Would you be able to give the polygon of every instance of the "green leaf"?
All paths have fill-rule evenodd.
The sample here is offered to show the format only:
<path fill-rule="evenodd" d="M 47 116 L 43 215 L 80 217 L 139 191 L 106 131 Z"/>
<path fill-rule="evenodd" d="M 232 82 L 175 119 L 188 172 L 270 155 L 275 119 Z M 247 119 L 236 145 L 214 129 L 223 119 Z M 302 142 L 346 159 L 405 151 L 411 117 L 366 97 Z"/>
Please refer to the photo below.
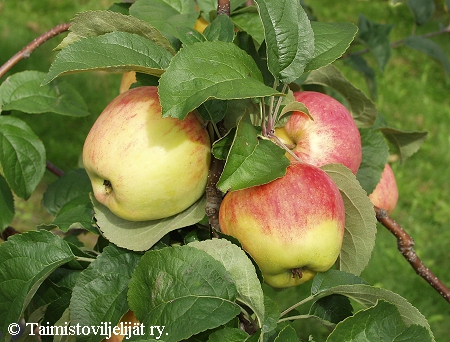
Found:
<path fill-rule="evenodd" d="M 359 29 L 359 39 L 370 49 L 376 60 L 380 70 L 383 71 L 391 55 L 391 50 L 390 41 L 388 36 L 394 25 L 388 24 L 379 24 L 371 21 L 366 18 L 361 14 L 359 16 L 359 21 L 358 25 Z"/>
<path fill-rule="evenodd" d="M 179 39 L 185 46 L 199 42 L 203 42 L 207 39 L 200 33 L 194 29 L 189 27 L 184 26 L 182 27 L 177 27 L 177 35 Z"/>
<path fill-rule="evenodd" d="M 14 204 L 14 200 L 13 195 L 10 188 L 5 179 L 1 174 L 0 176 L 0 232 L 7 228 L 12 221 L 14 217 L 15 213 Z"/>
<path fill-rule="evenodd" d="M 289 164 L 289 160 L 285 156 L 285 151 L 270 140 L 262 139 L 258 139 L 256 128 L 252 125 L 249 116 L 245 115 L 240 121 L 226 162 L 222 173 L 216 186 L 223 192 L 232 191 L 267 183 L 277 178 L 281 177 L 286 173 L 286 169 Z"/>
<path fill-rule="evenodd" d="M 98 226 L 104 237 L 117 246 L 137 251 L 144 251 L 149 249 L 165 235 L 171 231 L 194 224 L 202 220 L 205 214 L 206 199 L 203 197 L 186 210 L 174 216 L 167 218 L 158 220 L 133 222 L 122 219 L 113 214 L 107 207 L 101 204 L 92 196 L 91 200 L 94 204 L 95 216 Z"/>
<path fill-rule="evenodd" d="M 241 31 L 248 33 L 255 41 L 258 45 L 262 44 L 265 38 L 264 33 L 264 28 L 261 21 L 257 8 L 253 6 L 249 6 L 237 12 L 231 16 L 231 18 L 236 26 Z"/>
<path fill-rule="evenodd" d="M 371 99 L 376 99 L 377 95 L 377 85 L 375 72 L 373 68 L 369 66 L 369 65 L 363 57 L 358 55 L 349 55 L 349 57 L 344 60 L 344 64 L 348 65 L 361 74 L 365 79 L 370 95 Z"/>
<path fill-rule="evenodd" d="M 314 32 L 314 42 L 315 46 L 313 58 L 306 66 L 305 71 L 311 71 L 327 65 L 331 63 L 343 55 L 355 37 L 358 30 L 354 24 L 350 23 L 331 23 L 312 21 L 311 26 Z"/>
<path fill-rule="evenodd" d="M 164 326 L 163 339 L 168 342 L 181 340 L 205 330 L 215 328 L 228 322 L 240 312 L 240 308 L 235 302 L 238 294 L 233 280 L 223 265 L 207 253 L 196 248 L 186 245 L 179 247 L 169 247 L 158 250 L 152 250 L 145 253 L 135 271 L 129 285 L 128 299 L 130 307 L 139 321 L 145 325 L 157 325 Z"/>
<path fill-rule="evenodd" d="M 301 76 L 306 66 L 314 55 L 314 34 L 309 20 L 299 1 L 283 0 L 276 1 L 260 0 L 255 0 L 263 24 L 266 44 L 269 69 L 274 76 L 284 84 L 290 83 Z"/>
<path fill-rule="evenodd" d="M 433 0 L 407 0 L 407 4 L 413 15 L 416 25 L 424 25 L 429 21 L 435 10 L 435 5 Z"/>
<path fill-rule="evenodd" d="M 392 145 L 396 151 L 399 155 L 402 161 L 406 160 L 408 158 L 418 151 L 420 147 L 427 138 L 428 133 L 423 131 L 404 131 L 388 127 L 382 127 L 378 129 L 383 133 L 386 138 Z"/>
<path fill-rule="evenodd" d="M 240 329 L 236 328 L 225 327 L 225 328 L 216 331 L 209 335 L 209 339 L 205 342 L 242 342 L 246 340 L 249 336 L 246 332 Z"/>
<path fill-rule="evenodd" d="M 131 15 L 149 23 L 167 37 L 171 38 L 171 36 L 176 37 L 177 35 L 177 27 L 183 26 L 188 27 L 193 27 L 198 16 L 198 12 L 195 11 L 195 2 L 190 0 L 177 0 L 173 1 L 169 0 L 141 0 L 135 2 L 129 9 Z"/>
<path fill-rule="evenodd" d="M 113 245 L 109 245 L 103 249 L 103 251 L 78 277 L 75 285 L 70 303 L 71 320 L 83 326 L 99 326 L 104 322 L 109 322 L 112 326 L 116 325 L 124 314 L 129 310 L 127 300 L 128 285 L 133 273 L 139 262 L 142 255 L 121 249 Z M 77 336 L 77 341 L 88 341 L 93 342 L 102 340 L 106 337 L 99 334 L 92 334 L 88 336 L 82 335 Z"/>
<path fill-rule="evenodd" d="M 279 333 L 277 336 L 274 340 L 274 342 L 298 342 L 300 341 L 295 330 L 292 326 L 288 325 L 286 325 Z"/>
<path fill-rule="evenodd" d="M 413 325 L 407 327 L 403 321 L 397 308 L 392 304 L 381 299 L 376 305 L 366 310 L 361 311 L 357 313 L 352 317 L 338 324 L 326 340 L 330 342 L 359 341 L 392 341 L 396 342 L 403 341 L 412 341 L 422 342 L 434 340 L 426 328 Z"/>
<path fill-rule="evenodd" d="M 389 149 L 386 140 L 381 132 L 373 129 L 366 128 L 360 130 L 362 145 L 362 161 L 356 176 L 363 189 L 369 194 L 371 194 L 379 182 L 386 163 L 387 163 L 389 155 Z"/>
<path fill-rule="evenodd" d="M 69 83 L 59 80 L 43 86 L 41 84 L 46 74 L 42 72 L 28 70 L 8 76 L 7 80 L 0 85 L 0 111 L 16 110 L 28 113 L 34 114 L 50 112 L 70 116 L 86 116 L 90 114 L 86 104 L 83 99 L 75 89 Z"/>
<path fill-rule="evenodd" d="M 15 194 L 24 199 L 28 199 L 41 180 L 44 174 L 46 166 L 45 148 L 42 142 L 25 122 L 20 119 L 10 116 L 0 116 L 0 163 L 3 169 L 4 175 L 9 185 Z"/>
<path fill-rule="evenodd" d="M 395 305 L 399 311 L 403 322 L 408 326 L 415 324 L 419 325 L 430 331 L 430 327 L 425 317 L 420 313 L 418 309 L 413 306 L 405 299 L 399 295 L 386 289 L 371 286 L 362 284 L 355 284 L 351 285 L 344 285 L 336 286 L 324 291 L 320 292 L 318 296 L 319 298 L 333 294 L 342 294 L 357 302 L 365 307 L 370 307 L 375 305 L 380 299 L 385 300 Z"/>
<path fill-rule="evenodd" d="M 228 107 L 228 101 L 218 100 L 213 99 L 207 101 L 200 106 L 197 110 L 200 116 L 206 121 L 211 121 L 216 123 L 222 120 L 226 114 Z"/>
<path fill-rule="evenodd" d="M 215 41 L 217 40 L 225 42 L 233 42 L 235 34 L 234 31 L 234 25 L 231 19 L 226 15 L 219 15 L 213 20 L 209 26 L 207 26 L 203 33 L 208 41 Z"/>
<path fill-rule="evenodd" d="M 238 293 L 237 300 L 246 305 L 254 312 L 261 328 L 265 324 L 264 320 L 265 316 L 264 301 L 264 295 L 258 278 L 256 274 L 255 267 L 250 259 L 242 249 L 225 239 L 212 239 L 214 240 L 197 241 L 189 244 L 189 246 L 197 248 L 206 252 L 221 263 L 229 273 L 233 279 Z"/>
<path fill-rule="evenodd" d="M 316 295 L 321 292 L 325 291 L 336 286 L 342 285 L 361 284 L 368 284 L 365 280 L 353 274 L 337 270 L 331 269 L 326 272 L 319 273 L 314 277 L 313 282 L 311 288 L 311 294 Z"/>
<path fill-rule="evenodd" d="M 77 14 L 71 22 L 70 27 L 70 32 L 66 38 L 58 45 L 57 49 L 61 49 L 76 41 L 81 39 L 100 36 L 110 32 L 119 31 L 137 34 L 150 40 L 175 55 L 175 51 L 168 40 L 156 29 L 144 21 L 132 16 L 110 11 L 85 11 Z"/>
<path fill-rule="evenodd" d="M 353 314 L 353 308 L 348 298 L 342 295 L 331 295 L 326 297 L 321 298 L 315 302 L 313 304 L 310 309 L 309 314 L 319 318 L 326 321 L 336 324 Z"/>
<path fill-rule="evenodd" d="M 447 78 L 450 74 L 450 63 L 445 52 L 443 50 L 438 44 L 429 39 L 418 36 L 413 35 L 404 39 L 404 44 L 410 48 L 420 51 L 424 53 L 430 57 L 441 63 L 444 69 Z"/>
<path fill-rule="evenodd" d="M 18 321 L 27 306 L 37 290 L 44 280 L 56 269 L 60 266 L 72 260 L 74 256 L 70 248 L 66 242 L 57 236 L 47 231 L 31 231 L 24 233 L 11 236 L 7 241 L 0 245 L 0 323 L 0 330 L 6 334 L 8 324 Z"/>
<path fill-rule="evenodd" d="M 277 90 L 264 85 L 261 73 L 252 58 L 234 44 L 219 41 L 198 43 L 184 47 L 172 60 L 166 71 L 160 78 L 159 93 L 163 117 L 173 117 L 182 119 L 190 112 L 195 109 L 207 100 L 213 98 L 224 100 L 231 99 L 238 99 L 276 95 L 281 95 Z"/>
<path fill-rule="evenodd" d="M 339 92 L 347 100 L 350 111 L 358 127 L 371 127 L 375 121 L 378 114 L 375 104 L 360 90 L 356 88 L 341 74 L 337 68 L 332 65 L 328 65 L 317 70 L 311 71 L 304 83 L 305 84 L 316 84 L 330 87 Z"/>
<path fill-rule="evenodd" d="M 77 170 L 72 170 L 59 177 L 56 181 L 49 185 L 43 196 L 43 204 L 46 210 L 52 215 L 56 215 L 64 205 L 82 194 L 89 194 L 92 190 L 92 186 L 89 178 L 85 170 L 86 169 L 75 169 Z"/>
<path fill-rule="evenodd" d="M 113 32 L 97 37 L 86 38 L 73 43 L 59 52 L 51 66 L 47 75 L 43 81 L 43 84 L 47 84 L 58 76 L 71 73 L 93 70 L 111 71 L 118 72 L 133 71 L 131 70 L 158 76 L 162 74 L 164 69 L 168 67 L 172 54 L 152 41 L 139 35 L 122 32 Z"/>
<path fill-rule="evenodd" d="M 367 265 L 371 257 L 372 251 L 375 244 L 376 226 L 376 220 L 373 205 L 370 201 L 366 193 L 361 187 L 356 178 L 350 170 L 341 164 L 330 164 L 322 167 L 337 185 L 341 193 L 345 207 L 345 230 L 343 243 L 340 255 L 338 261 L 339 270 L 358 275 L 361 273 Z"/>

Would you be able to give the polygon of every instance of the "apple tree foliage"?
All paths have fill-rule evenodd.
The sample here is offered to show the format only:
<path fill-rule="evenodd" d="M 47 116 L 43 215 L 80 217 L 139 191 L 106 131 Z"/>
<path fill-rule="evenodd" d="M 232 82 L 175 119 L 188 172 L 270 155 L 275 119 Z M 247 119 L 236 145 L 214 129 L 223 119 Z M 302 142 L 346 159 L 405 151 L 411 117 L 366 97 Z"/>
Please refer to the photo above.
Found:
<path fill-rule="evenodd" d="M 376 187 L 390 151 L 405 159 L 417 152 L 427 132 L 411 132 L 389 126 L 370 98 L 350 83 L 332 63 L 351 49 L 368 48 L 381 71 L 389 60 L 391 47 L 389 37 L 392 26 L 373 22 L 361 15 L 359 24 L 315 22 L 309 8 L 297 0 L 256 0 L 254 5 L 247 7 L 244 0 L 231 0 L 231 16 L 217 15 L 215 0 L 138 0 L 131 4 L 116 3 L 109 10 L 79 12 L 71 22 L 70 33 L 58 45 L 59 53 L 47 73 L 30 70 L 10 75 L 0 86 L 0 230 L 6 229 L 15 215 L 13 194 L 28 200 L 42 178 L 46 168 L 45 146 L 25 122 L 9 113 L 16 111 L 33 114 L 49 112 L 78 117 L 90 115 L 81 95 L 61 77 L 65 74 L 98 70 L 113 72 L 137 71 L 137 81 L 133 86 L 158 84 L 163 116 L 182 119 L 194 109 L 208 122 L 215 137 L 211 153 L 225 164 L 216 187 L 224 192 L 266 183 L 284 175 L 288 162 L 284 150 L 270 139 L 265 128 L 282 125 L 293 109 L 308 110 L 293 101 L 292 92 L 301 88 L 318 90 L 336 97 L 348 107 L 361 133 L 363 148 L 363 161 L 356 176 L 341 164 L 322 167 L 338 185 L 345 202 L 346 226 L 343 247 L 335 268 L 314 278 L 308 296 L 294 299 L 291 308 L 280 308 L 265 290 L 258 268 L 234 240 L 228 237 L 212 238 L 205 215 L 205 197 L 180 214 L 156 221 L 132 222 L 118 218 L 93 198 L 89 179 L 82 168 L 67 172 L 47 188 L 42 203 L 55 220 L 50 224 L 42 224 L 32 231 L 12 236 L 0 246 L 0 337 L 9 342 L 8 325 L 22 319 L 54 326 L 73 324 L 95 326 L 108 321 L 114 326 L 130 308 L 144 326 L 159 325 L 166 327 L 159 341 L 298 341 L 298 321 L 317 320 L 329 329 L 328 341 L 381 340 L 434 341 L 433 335 L 425 317 L 402 297 L 388 290 L 369 285 L 359 276 L 368 263 L 375 243 L 376 223 L 373 208 L 367 196 Z M 450 64 L 439 46 L 427 38 L 412 35 L 404 40 L 405 46 L 424 52 L 441 63 L 446 73 L 450 73 Z M 361 54 L 352 54 L 347 60 L 366 80 L 373 98 L 377 95 L 373 67 Z M 64 235 L 70 230 L 86 231 L 100 235 L 94 251 L 81 247 Z M 434 10 L 432 1 L 407 1 L 417 25 L 426 23 Z M 202 34 L 192 29 L 200 14 L 210 23 Z M 104 335 L 76 336 L 79 341 L 102 341 Z M 155 341 L 156 336 L 132 336 L 131 341 Z M 61 336 L 42 336 L 43 341 L 68 338 Z"/>

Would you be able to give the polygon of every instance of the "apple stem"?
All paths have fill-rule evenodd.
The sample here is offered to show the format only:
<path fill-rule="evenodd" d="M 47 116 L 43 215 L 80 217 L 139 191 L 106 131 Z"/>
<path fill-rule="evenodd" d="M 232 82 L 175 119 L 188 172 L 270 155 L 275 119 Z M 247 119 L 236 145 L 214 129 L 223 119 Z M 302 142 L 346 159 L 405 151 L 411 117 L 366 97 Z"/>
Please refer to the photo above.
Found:
<path fill-rule="evenodd" d="M 293 158 L 299 162 L 304 162 L 290 149 L 276 136 L 274 132 L 269 132 L 267 136 L 267 137 L 271 139 L 279 146 L 288 152 Z"/>

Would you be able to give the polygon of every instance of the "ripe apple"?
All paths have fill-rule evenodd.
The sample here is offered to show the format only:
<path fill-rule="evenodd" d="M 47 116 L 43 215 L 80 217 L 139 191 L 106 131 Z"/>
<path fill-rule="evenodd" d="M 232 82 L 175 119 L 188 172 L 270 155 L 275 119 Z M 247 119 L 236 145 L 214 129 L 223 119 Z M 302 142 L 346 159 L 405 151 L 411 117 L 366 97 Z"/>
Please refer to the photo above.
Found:
<path fill-rule="evenodd" d="M 185 210 L 199 199 L 204 194 L 210 163 L 210 139 L 207 131 L 198 118 L 195 113 L 189 113 L 184 120 L 172 118 L 162 118 L 157 86 L 145 86 L 131 89 L 115 98 L 104 110 L 93 125 L 85 141 L 83 149 L 83 162 L 92 184 L 95 198 L 110 209 L 116 215 L 129 221 L 141 221 L 165 218 Z"/>
<path fill-rule="evenodd" d="M 358 129 L 351 115 L 344 105 L 330 96 L 322 93 L 310 91 L 301 91 L 294 93 L 295 100 L 304 104 L 308 109 L 313 121 L 309 116 L 302 112 L 294 111 L 285 126 L 275 130 L 275 134 L 279 137 L 281 141 L 291 148 L 297 157 L 304 162 L 320 167 L 327 164 L 336 163 L 340 163 L 349 168 L 356 175 L 362 159 L 362 150 L 360 134 Z M 294 158 L 287 153 L 288 158 L 292 160 Z"/>
<path fill-rule="evenodd" d="M 131 71 L 123 73 L 120 86 L 119 88 L 119 92 L 120 94 L 128 90 L 132 84 L 136 82 L 136 72 L 134 71 Z"/>
<path fill-rule="evenodd" d="M 374 206 L 384 209 L 390 214 L 395 208 L 397 204 L 398 198 L 398 189 L 395 176 L 393 171 L 390 165 L 386 164 L 381 176 L 380 180 L 373 192 L 368 196 Z"/>
<path fill-rule="evenodd" d="M 330 177 L 322 170 L 310 164 L 293 162 L 287 169 L 286 175 L 266 184 L 227 193 L 222 202 L 219 213 L 219 221 L 222 232 L 238 239 L 244 248 L 252 257 L 261 269 L 265 282 L 273 287 L 282 288 L 299 285 L 313 278 L 317 272 L 324 272 L 331 268 L 340 253 L 343 239 L 345 220 L 345 210 L 343 200 L 337 187 Z"/>

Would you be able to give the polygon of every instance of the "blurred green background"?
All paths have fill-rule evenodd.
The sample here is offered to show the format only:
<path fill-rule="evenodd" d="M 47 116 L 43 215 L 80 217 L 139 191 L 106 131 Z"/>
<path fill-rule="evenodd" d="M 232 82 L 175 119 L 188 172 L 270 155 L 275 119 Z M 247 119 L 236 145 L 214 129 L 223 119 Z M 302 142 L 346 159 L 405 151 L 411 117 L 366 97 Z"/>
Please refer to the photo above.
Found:
<path fill-rule="evenodd" d="M 419 152 L 403 163 L 394 162 L 393 167 L 396 174 L 400 194 L 399 205 L 391 216 L 416 240 L 415 250 L 424 263 L 445 283 L 450 285 L 450 209 L 448 171 L 450 164 L 450 84 L 440 64 L 420 53 L 401 46 L 393 50 L 391 59 L 383 73 L 375 68 L 378 85 L 377 105 L 392 127 L 407 130 L 424 130 L 429 132 L 429 136 Z M 63 76 L 79 90 L 87 103 L 92 115 L 85 118 L 70 118 L 53 114 L 29 115 L 13 113 L 25 119 L 46 145 L 48 159 L 66 171 L 79 165 L 79 157 L 85 137 L 95 119 L 102 110 L 118 93 L 121 75 L 95 72 Z M 443 342 L 448 340 L 450 313 L 450 305 L 420 277 L 416 275 L 414 271 L 398 252 L 395 238 L 383 227 L 379 225 L 376 245 L 371 261 L 362 275 L 370 284 L 391 290 L 406 298 L 424 314 L 430 323 L 437 341 Z M 1 0 L 0 5 L 0 65 L 40 34 L 60 23 L 68 22 L 77 12 L 95 9 L 106 9 L 115 2 L 111 0 L 59 0 L 21 1 Z M 391 6 L 388 1 L 356 1 L 309 0 L 305 2 L 312 8 L 318 20 L 339 22 L 343 21 L 357 23 L 359 13 L 374 22 L 394 24 L 390 37 L 393 41 L 406 37 L 415 29 L 417 34 L 439 30 L 441 23 L 448 26 L 443 1 L 436 1 L 437 9 L 432 21 L 422 27 L 414 27 L 411 13 L 405 5 Z M 56 178 L 48 173 L 35 195 L 27 202 L 16 200 L 17 214 L 13 227 L 22 230 L 33 229 L 36 224 L 50 221 L 51 217 L 42 211 L 40 200 L 47 184 Z M 37 49 L 29 58 L 18 63 L 9 74 L 24 70 L 47 71 L 56 54 L 52 49 L 62 40 L 64 34 L 53 39 Z M 335 64 L 356 86 L 368 94 L 368 90 L 362 77 L 340 61 Z M 285 306 L 293 302 L 291 295 L 298 296 L 308 288 L 285 290 L 279 297 L 287 300 Z M 450 35 L 433 37 L 450 57 Z M 304 326 L 305 338 L 318 325 L 311 323 Z M 367 56 L 372 66 L 377 65 L 371 56 Z"/>

